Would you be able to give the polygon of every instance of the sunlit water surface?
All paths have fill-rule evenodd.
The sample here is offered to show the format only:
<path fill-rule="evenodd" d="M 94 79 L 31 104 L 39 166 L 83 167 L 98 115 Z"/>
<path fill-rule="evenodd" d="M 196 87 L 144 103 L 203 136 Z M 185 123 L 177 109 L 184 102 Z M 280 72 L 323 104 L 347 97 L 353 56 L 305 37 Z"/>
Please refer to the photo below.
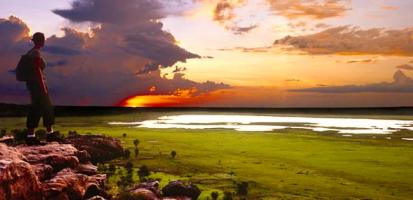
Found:
<path fill-rule="evenodd" d="M 148 120 L 137 122 L 110 122 L 111 125 L 129 125 L 134 127 L 147 128 L 173 128 L 196 129 L 212 129 L 216 128 L 229 129 L 233 129 L 239 131 L 273 131 L 273 130 L 290 128 L 295 129 L 307 129 L 320 132 L 323 131 L 337 131 L 338 133 L 349 134 L 390 134 L 402 129 L 413 130 L 413 121 L 405 120 L 368 119 L 346 118 L 299 117 L 271 116 L 247 115 L 226 115 L 208 114 L 206 115 L 184 115 L 162 116 L 155 120 Z"/>

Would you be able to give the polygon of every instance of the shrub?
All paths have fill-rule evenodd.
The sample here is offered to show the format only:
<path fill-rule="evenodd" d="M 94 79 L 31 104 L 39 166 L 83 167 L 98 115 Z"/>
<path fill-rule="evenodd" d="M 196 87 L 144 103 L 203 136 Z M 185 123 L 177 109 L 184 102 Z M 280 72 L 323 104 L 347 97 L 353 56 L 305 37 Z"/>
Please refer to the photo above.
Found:
<path fill-rule="evenodd" d="M 135 139 L 133 142 L 133 143 L 135 147 L 136 148 L 137 148 L 140 142 L 139 139 Z"/>
<path fill-rule="evenodd" d="M 125 188 L 130 186 L 134 183 L 133 182 L 132 174 L 127 174 L 125 175 L 120 177 L 120 179 L 117 183 L 118 186 L 122 188 Z"/>
<path fill-rule="evenodd" d="M 233 196 L 231 192 L 227 191 L 224 192 L 223 200 L 233 200 Z"/>
<path fill-rule="evenodd" d="M 109 166 L 108 170 L 113 173 L 116 171 L 116 165 L 112 163 L 109 165 Z"/>
<path fill-rule="evenodd" d="M 240 183 L 237 183 L 237 194 L 240 195 L 244 195 L 244 196 L 248 194 L 248 183 L 244 181 Z"/>
<path fill-rule="evenodd" d="M 98 163 L 97 168 L 97 170 L 100 172 L 104 172 L 105 174 L 108 169 L 106 165 L 104 164 Z"/>
<path fill-rule="evenodd" d="M 76 132 L 78 131 L 68 131 L 68 137 L 73 137 L 78 136 L 80 135 Z"/>
<path fill-rule="evenodd" d="M 6 134 L 6 129 L 2 129 L 0 132 L 0 137 L 4 137 Z"/>
<path fill-rule="evenodd" d="M 176 152 L 174 149 L 172 152 L 171 150 L 171 157 L 174 158 L 175 158 L 177 153 Z"/>
<path fill-rule="evenodd" d="M 27 134 L 27 129 L 20 130 L 18 129 L 13 129 L 11 132 L 13 135 L 16 141 L 20 141 L 25 139 Z"/>
<path fill-rule="evenodd" d="M 144 178 L 150 175 L 150 171 L 148 167 L 145 165 L 143 165 L 139 168 L 138 175 L 140 179 L 140 180 L 144 180 Z"/>
<path fill-rule="evenodd" d="M 46 131 L 44 129 L 40 129 L 36 131 L 35 134 L 37 138 L 41 139 L 45 139 L 46 137 Z"/>
<path fill-rule="evenodd" d="M 128 173 L 132 173 L 133 169 L 133 163 L 129 161 L 125 164 L 125 169 L 126 169 Z"/>
<path fill-rule="evenodd" d="M 123 132 L 122 137 L 126 138 L 124 137 L 127 137 L 127 135 L 128 134 L 124 133 Z"/>
<path fill-rule="evenodd" d="M 212 200 L 217 200 L 219 195 L 219 193 L 215 191 L 213 192 L 211 192 L 211 196 Z"/>
<path fill-rule="evenodd" d="M 127 150 L 124 150 L 124 158 L 128 159 L 129 158 L 131 153 L 129 149 L 125 149 Z"/>
<path fill-rule="evenodd" d="M 125 191 L 121 191 L 117 199 L 122 200 L 143 200 L 148 199 L 142 194 L 138 194 L 132 193 L 128 191 L 124 190 Z"/>
<path fill-rule="evenodd" d="M 139 154 L 139 149 L 137 148 L 136 147 L 134 151 L 135 155 L 135 158 L 137 158 Z"/>

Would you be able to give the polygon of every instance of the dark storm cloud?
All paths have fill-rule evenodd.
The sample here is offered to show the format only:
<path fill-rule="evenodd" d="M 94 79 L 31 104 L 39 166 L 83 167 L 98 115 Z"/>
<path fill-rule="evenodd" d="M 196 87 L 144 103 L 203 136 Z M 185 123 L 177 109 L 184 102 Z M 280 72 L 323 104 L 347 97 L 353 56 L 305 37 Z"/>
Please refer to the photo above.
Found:
<path fill-rule="evenodd" d="M 28 34 L 30 30 L 26 24 L 18 18 L 13 16 L 11 16 L 7 19 L 1 19 L 0 17 L 0 53 L 3 54 L 12 53 L 16 51 L 24 49 L 25 43 L 25 41 L 27 45 L 29 40 Z"/>
<path fill-rule="evenodd" d="M 182 48 L 176 45 L 176 41 L 174 37 L 169 33 L 162 30 L 162 23 L 149 23 L 139 27 L 141 31 L 138 31 L 124 35 L 123 39 L 122 48 L 123 48 L 130 53 L 139 55 L 149 59 L 154 62 L 150 66 L 155 66 L 168 67 L 174 65 L 177 61 L 184 62 L 187 60 L 185 59 L 196 58 L 201 58 L 200 56 L 189 52 Z M 154 68 L 156 71 L 157 67 Z"/>
<path fill-rule="evenodd" d="M 378 83 L 363 85 L 355 85 L 333 86 L 327 86 L 310 88 L 300 89 L 293 89 L 288 91 L 295 92 L 304 92 L 327 93 L 361 93 L 365 92 L 384 93 L 413 93 L 413 79 L 405 75 L 402 71 L 398 70 L 393 76 L 394 81 L 390 82 L 386 82 Z"/>
<path fill-rule="evenodd" d="M 196 54 L 189 52 L 178 46 L 172 34 L 162 30 L 162 24 L 153 20 L 142 21 L 138 23 L 128 24 L 120 24 L 102 23 L 88 33 L 84 33 L 68 28 L 63 29 L 65 34 L 61 37 L 53 36 L 46 39 L 46 47 L 43 54 L 49 65 L 58 67 L 46 67 L 45 72 L 49 89 L 55 104 L 60 105 L 114 105 L 126 97 L 135 94 L 142 94 L 147 92 L 149 88 L 155 86 L 160 94 L 173 94 L 176 90 L 195 89 L 195 95 L 223 88 L 227 88 L 231 86 L 221 83 L 210 82 L 201 83 L 193 81 L 177 75 L 172 80 L 161 76 L 160 68 L 173 67 L 178 62 L 184 62 L 190 58 L 199 58 Z M 0 30 L 13 40 L 1 41 L 0 46 L 6 45 L 12 47 L 24 44 L 20 49 L 12 48 L 7 56 L 0 54 L 0 75 L 4 78 L 0 79 L 0 91 L 6 92 L 1 96 L 0 101 L 10 101 L 12 95 L 14 99 L 24 100 L 24 84 L 15 80 L 15 75 L 10 73 L 18 61 L 19 55 L 31 48 L 28 44 L 29 32 L 25 23 L 16 18 L 0 19 Z M 10 29 L 10 34 L 8 30 L 9 24 L 16 24 L 19 29 Z M 145 73 L 136 74 L 144 69 Z"/>
<path fill-rule="evenodd" d="M 102 31 L 98 31 L 106 36 L 100 36 L 107 38 L 109 42 L 117 42 L 117 47 L 122 48 L 127 52 L 131 54 L 137 55 L 150 60 L 138 73 L 141 74 L 162 68 L 173 66 L 177 62 L 184 62 L 188 59 L 195 58 L 202 58 L 198 55 L 190 52 L 176 45 L 176 41 L 172 34 L 161 29 L 164 25 L 156 20 L 167 15 L 169 11 L 162 7 L 166 1 L 144 0 L 128 0 L 120 2 L 113 0 L 78 0 L 72 3 L 72 8 L 63 10 L 54 10 L 55 13 L 74 22 L 81 22 L 88 21 L 102 23 Z M 69 32 L 68 36 L 74 35 Z"/>
<path fill-rule="evenodd" d="M 164 17 L 163 8 L 161 2 L 157 0 L 121 0 L 123 1 L 115 0 L 78 0 L 71 2 L 72 9 L 56 9 L 52 11 L 61 16 L 74 22 L 81 22 L 88 21 L 102 23 L 117 23 L 126 24 L 133 23 L 137 21 L 148 21 L 154 19 L 158 19 Z"/>
<path fill-rule="evenodd" d="M 47 67 L 53 67 L 60 66 L 64 66 L 68 64 L 68 61 L 66 60 L 59 60 L 55 62 L 47 62 Z"/>
<path fill-rule="evenodd" d="M 171 72 L 176 73 L 180 73 L 186 71 L 187 69 L 188 68 L 184 67 L 175 66 L 175 69 Z"/>
<path fill-rule="evenodd" d="M 82 52 L 74 49 L 67 48 L 63 46 L 51 46 L 49 45 L 44 47 L 44 51 L 51 54 L 62 55 L 69 55 L 67 56 L 80 55 L 81 53 Z"/>

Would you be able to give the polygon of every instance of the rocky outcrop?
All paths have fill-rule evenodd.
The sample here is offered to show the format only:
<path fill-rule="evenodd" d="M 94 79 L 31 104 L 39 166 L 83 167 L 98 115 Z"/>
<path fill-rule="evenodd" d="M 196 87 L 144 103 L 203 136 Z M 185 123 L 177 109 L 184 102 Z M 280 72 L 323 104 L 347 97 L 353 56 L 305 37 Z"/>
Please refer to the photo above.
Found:
<path fill-rule="evenodd" d="M 195 185 L 191 183 L 187 184 L 187 186 L 184 182 L 177 180 L 179 181 L 173 181 L 168 184 L 164 187 L 162 189 L 163 196 L 168 197 L 173 197 L 183 199 L 183 198 L 196 199 L 198 198 L 201 192 L 199 188 Z"/>
<path fill-rule="evenodd" d="M 166 186 L 162 188 L 162 192 L 160 191 L 159 186 L 159 181 L 151 181 L 139 184 L 134 188 L 129 191 L 129 192 L 134 199 L 151 200 L 196 200 L 199 196 L 201 192 L 198 187 L 191 183 L 187 184 L 183 182 L 178 180 L 179 181 L 173 181 L 169 182 Z"/>
<path fill-rule="evenodd" d="M 98 195 L 102 196 L 106 195 L 103 190 L 106 177 L 104 174 L 97 174 L 97 168 L 90 161 L 91 156 L 88 152 L 76 149 L 72 144 L 49 143 L 42 146 L 30 146 L 22 145 L 15 147 L 11 147 L 4 144 L 0 143 L 0 200 L 46 200 L 50 199 L 75 200 L 80 200 L 90 198 Z"/>
<path fill-rule="evenodd" d="M 65 137 L 65 142 L 71 144 L 78 149 L 86 151 L 91 155 L 90 159 L 93 163 L 102 162 L 108 161 L 118 157 L 123 156 L 124 152 L 120 140 L 111 137 L 100 135 L 72 135 L 66 138 Z"/>
<path fill-rule="evenodd" d="M 89 192 L 89 197 L 102 193 L 99 188 L 103 187 L 106 176 L 102 174 L 95 175 L 89 176 L 79 173 L 72 169 L 67 168 L 58 172 L 53 178 L 42 183 L 42 189 L 43 195 L 49 199 L 60 199 L 64 200 L 79 199 L 84 199 L 88 190 L 94 190 L 94 193 Z"/>
<path fill-rule="evenodd" d="M 92 162 L 101 162 L 106 161 L 123 156 L 123 150 L 119 140 L 110 137 L 97 135 L 73 135 L 65 139 L 65 144 L 60 144 L 56 142 L 38 146 L 31 146 L 21 145 L 12 147 L 0 142 L 0 200 L 101 200 L 110 199 L 103 189 L 106 178 L 106 174 L 97 174 L 97 167 Z M 159 200 L 196 200 L 201 192 L 196 186 L 190 183 L 186 184 L 181 181 L 173 181 L 160 190 L 158 181 L 148 181 L 129 189 L 127 193 L 128 197 L 122 199 Z M 3 141 L 8 141 L 13 139 L 7 138 Z M 11 141 L 12 145 L 17 142 Z"/>

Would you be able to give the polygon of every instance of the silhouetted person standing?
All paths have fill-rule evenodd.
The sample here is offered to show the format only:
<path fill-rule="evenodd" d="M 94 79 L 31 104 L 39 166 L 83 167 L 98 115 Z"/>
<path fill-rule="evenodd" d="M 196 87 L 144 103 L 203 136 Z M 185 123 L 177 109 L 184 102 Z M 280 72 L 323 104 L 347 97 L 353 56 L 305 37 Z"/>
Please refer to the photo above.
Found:
<path fill-rule="evenodd" d="M 26 140 L 27 144 L 31 145 L 40 144 L 39 140 L 35 137 L 35 130 L 38 126 L 41 117 L 43 120 L 43 124 L 47 131 L 47 141 L 54 141 L 59 140 L 57 136 L 53 131 L 52 127 L 54 123 L 54 108 L 51 102 L 48 91 L 43 71 L 46 66 L 46 63 L 41 54 L 40 49 L 44 46 L 45 42 L 45 37 L 43 33 L 38 32 L 33 35 L 32 39 L 34 46 L 27 54 L 33 62 L 32 66 L 35 68 L 32 74 L 29 74 L 29 78 L 26 82 L 27 89 L 29 90 L 31 98 L 31 103 L 28 114 L 26 124 L 28 131 Z"/>

